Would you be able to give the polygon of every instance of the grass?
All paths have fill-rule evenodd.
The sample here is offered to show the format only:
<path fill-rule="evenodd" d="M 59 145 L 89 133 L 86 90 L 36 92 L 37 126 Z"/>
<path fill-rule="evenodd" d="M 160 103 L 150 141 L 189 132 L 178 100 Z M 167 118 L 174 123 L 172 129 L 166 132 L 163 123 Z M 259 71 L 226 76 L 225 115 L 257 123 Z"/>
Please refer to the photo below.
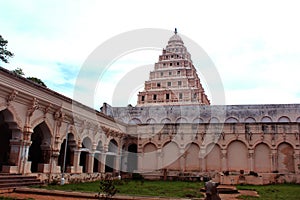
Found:
<path fill-rule="evenodd" d="M 117 181 L 116 186 L 118 190 L 118 194 L 124 195 L 141 196 L 173 197 L 182 198 L 199 198 L 204 196 L 200 193 L 200 189 L 204 186 L 203 182 L 196 182 L 174 181 L 152 181 L 124 180 L 122 181 Z M 259 197 L 257 197 L 242 195 L 238 198 L 248 200 L 291 200 L 300 199 L 300 185 L 294 184 L 280 184 L 276 185 L 266 185 L 262 186 L 246 185 L 241 185 L 237 186 L 237 190 L 253 190 L 258 191 Z M 99 193 L 99 181 L 95 182 L 71 184 L 67 184 L 62 186 L 58 185 L 51 185 L 43 187 L 46 189 L 52 189 L 68 191 L 73 191 L 92 192 Z"/>
<path fill-rule="evenodd" d="M 118 190 L 118 194 L 124 195 L 141 196 L 147 196 L 168 197 L 172 197 L 183 198 L 187 197 L 192 198 L 199 198 L 204 196 L 199 189 L 203 187 L 203 183 L 199 182 L 172 181 L 148 181 L 126 180 L 124 181 L 117 181 L 115 186 Z M 99 181 L 94 182 L 75 184 L 67 184 L 62 186 L 58 185 L 50 185 L 45 187 L 45 189 L 51 189 L 69 191 L 73 191 L 92 192 L 99 193 Z"/>
<path fill-rule="evenodd" d="M 300 199 L 300 185 L 294 184 L 279 184 L 277 185 L 267 185 L 261 186 L 247 185 L 243 185 L 237 186 L 238 191 L 239 190 L 254 190 L 258 192 L 259 196 L 260 197 L 240 196 L 241 199 L 252 200 L 291 200 Z"/>

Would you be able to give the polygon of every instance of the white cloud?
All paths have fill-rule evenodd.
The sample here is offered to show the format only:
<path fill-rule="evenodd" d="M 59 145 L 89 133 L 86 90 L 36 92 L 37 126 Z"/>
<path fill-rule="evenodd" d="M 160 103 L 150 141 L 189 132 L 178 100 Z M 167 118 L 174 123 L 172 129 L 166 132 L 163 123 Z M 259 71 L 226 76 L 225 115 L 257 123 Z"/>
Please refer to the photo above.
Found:
<path fill-rule="evenodd" d="M 39 77 L 60 93 L 72 95 L 73 87 L 78 73 L 85 60 L 94 49 L 108 39 L 123 32 L 141 28 L 155 28 L 172 29 L 176 26 L 180 34 L 184 34 L 203 47 L 214 62 L 222 78 L 225 90 L 227 104 L 278 103 L 296 103 L 300 101 L 299 89 L 300 81 L 297 76 L 300 72 L 300 45 L 298 20 L 300 15 L 296 1 L 280 1 L 274 2 L 260 1 L 191 1 L 183 3 L 182 1 L 151 1 L 147 2 L 133 1 L 33 1 L 12 1 L 1 1 L 0 15 L 1 35 L 9 41 L 8 48 L 16 54 L 9 65 L 1 65 L 11 69 L 18 67 L 23 68 L 27 76 L 34 76 Z M 136 66 L 155 63 L 159 57 L 140 53 L 120 59 L 110 66 L 103 83 L 104 87 L 101 92 L 95 94 L 96 108 L 104 101 L 111 102 L 111 94 L 115 89 L 117 83 Z M 125 106 L 129 102 L 123 102 Z M 65 70 L 70 68 L 70 72 Z M 70 77 L 70 73 L 75 77 Z"/>

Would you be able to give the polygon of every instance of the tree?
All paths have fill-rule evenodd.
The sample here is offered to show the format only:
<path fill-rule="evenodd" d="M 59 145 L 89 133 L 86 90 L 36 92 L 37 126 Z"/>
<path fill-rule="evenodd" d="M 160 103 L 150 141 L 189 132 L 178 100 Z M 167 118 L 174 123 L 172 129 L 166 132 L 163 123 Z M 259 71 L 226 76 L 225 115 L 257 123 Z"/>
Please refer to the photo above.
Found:
<path fill-rule="evenodd" d="M 21 68 L 17 68 L 17 69 L 11 71 L 14 73 L 20 76 L 24 76 L 25 75 L 22 69 Z"/>
<path fill-rule="evenodd" d="M 25 78 L 27 79 L 38 84 L 42 86 L 47 87 L 45 83 L 40 79 L 35 77 L 29 77 Z M 17 68 L 17 69 L 10 71 L 20 76 L 25 76 L 25 74 L 21 68 Z"/>
<path fill-rule="evenodd" d="M 8 41 L 3 39 L 3 38 L 0 34 L 0 61 L 1 59 L 4 63 L 8 63 L 8 59 L 9 57 L 13 57 L 14 55 L 13 53 L 7 50 L 7 45 Z"/>
<path fill-rule="evenodd" d="M 44 82 L 40 79 L 35 77 L 27 77 L 27 79 L 32 81 L 45 87 L 47 87 Z"/>

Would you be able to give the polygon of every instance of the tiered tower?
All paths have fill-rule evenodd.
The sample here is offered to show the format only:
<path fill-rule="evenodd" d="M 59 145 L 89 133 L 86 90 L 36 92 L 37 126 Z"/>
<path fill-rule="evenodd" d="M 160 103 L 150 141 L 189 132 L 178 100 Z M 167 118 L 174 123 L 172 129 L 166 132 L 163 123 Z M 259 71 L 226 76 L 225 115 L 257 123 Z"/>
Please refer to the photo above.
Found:
<path fill-rule="evenodd" d="M 187 50 L 181 38 L 177 33 L 177 29 L 175 27 L 175 34 L 169 39 L 168 44 L 159 57 L 159 61 L 155 64 L 154 71 L 151 71 L 149 80 L 145 82 L 144 91 L 139 92 L 137 106 L 164 105 L 168 105 L 199 104 L 209 105 L 210 103 L 201 84 L 195 68 L 192 62 L 190 53 Z"/>

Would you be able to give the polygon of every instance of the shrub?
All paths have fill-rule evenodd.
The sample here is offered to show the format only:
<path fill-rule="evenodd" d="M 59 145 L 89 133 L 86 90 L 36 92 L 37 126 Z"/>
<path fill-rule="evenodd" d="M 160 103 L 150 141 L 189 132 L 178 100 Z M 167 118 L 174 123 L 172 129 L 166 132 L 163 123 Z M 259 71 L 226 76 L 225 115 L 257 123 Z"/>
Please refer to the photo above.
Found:
<path fill-rule="evenodd" d="M 100 188 L 100 190 L 98 194 L 100 200 L 101 199 L 111 199 L 117 192 L 117 190 L 115 186 L 115 182 L 110 176 L 106 175 L 105 177 L 100 180 L 99 190 Z"/>

